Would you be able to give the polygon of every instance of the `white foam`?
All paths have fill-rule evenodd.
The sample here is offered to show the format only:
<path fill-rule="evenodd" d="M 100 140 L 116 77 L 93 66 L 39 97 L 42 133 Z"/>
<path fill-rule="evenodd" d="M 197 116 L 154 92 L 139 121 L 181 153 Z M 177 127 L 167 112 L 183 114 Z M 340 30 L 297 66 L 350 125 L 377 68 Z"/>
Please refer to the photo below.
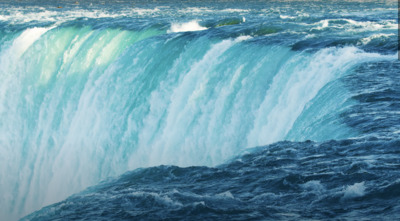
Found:
<path fill-rule="evenodd" d="M 245 13 L 250 11 L 251 10 L 245 9 L 238 9 L 228 8 L 220 10 L 218 9 L 214 9 L 206 7 L 186 7 L 188 8 L 184 8 L 177 11 L 180 13 L 187 14 L 192 14 L 211 13 Z"/>
<path fill-rule="evenodd" d="M 243 13 L 251 11 L 247 9 L 237 9 L 227 8 L 229 9 L 224 9 L 219 12 L 230 13 Z"/>
<path fill-rule="evenodd" d="M 364 38 L 363 38 L 360 40 L 363 45 L 365 45 L 372 41 L 372 40 L 382 38 L 388 38 L 392 36 L 396 36 L 395 35 L 394 33 L 389 34 L 385 34 L 382 33 L 378 34 L 374 34 L 368 37 Z"/>
<path fill-rule="evenodd" d="M 183 14 L 190 13 L 208 13 L 213 12 L 213 10 L 209 8 L 205 7 L 186 7 L 188 8 L 184 8 L 177 11 L 180 13 L 185 13 Z"/>
<path fill-rule="evenodd" d="M 132 10 L 132 12 L 137 13 L 139 15 L 145 15 L 154 14 L 160 12 L 160 7 L 157 7 L 153 9 L 146 9 L 136 8 Z"/>
<path fill-rule="evenodd" d="M 193 20 L 185 23 L 173 23 L 171 26 L 170 30 L 168 30 L 168 33 L 177 32 L 188 32 L 205 30 L 208 28 L 200 26 L 197 20 Z"/>
<path fill-rule="evenodd" d="M 314 26 L 318 26 L 311 29 L 311 30 L 315 29 L 316 30 L 322 30 L 328 28 L 344 29 L 348 32 L 361 32 L 368 31 L 385 30 L 390 30 L 397 29 L 397 26 L 396 21 L 382 21 L 378 22 L 366 21 L 357 21 L 350 19 L 325 19 L 313 24 L 310 25 Z"/>
<path fill-rule="evenodd" d="M 17 7 L 7 8 L 8 13 L 4 15 L 0 15 L 0 20 L 8 21 L 13 24 L 29 23 L 33 21 L 46 22 L 53 22 L 60 23 L 74 20 L 80 18 L 105 18 L 130 17 L 151 15 L 155 15 L 161 11 L 161 7 L 157 7 L 153 9 L 140 8 L 128 9 L 123 10 L 118 13 L 113 13 L 103 9 L 72 9 L 70 10 L 66 9 L 61 12 L 57 10 L 50 10 L 45 8 L 39 7 L 31 7 L 27 8 Z"/>
<path fill-rule="evenodd" d="M 365 188 L 364 182 L 359 182 L 361 183 L 356 183 L 352 185 L 347 186 L 344 190 L 344 194 L 343 199 L 353 198 L 360 197 L 361 197 L 365 195 L 365 191 L 366 187 Z"/>
<path fill-rule="evenodd" d="M 240 36 L 238 37 L 234 40 L 236 43 L 248 40 L 253 38 L 254 37 L 247 35 L 243 35 L 245 36 Z"/>
<path fill-rule="evenodd" d="M 278 16 L 282 19 L 294 19 L 297 17 L 285 15 L 280 15 Z"/>

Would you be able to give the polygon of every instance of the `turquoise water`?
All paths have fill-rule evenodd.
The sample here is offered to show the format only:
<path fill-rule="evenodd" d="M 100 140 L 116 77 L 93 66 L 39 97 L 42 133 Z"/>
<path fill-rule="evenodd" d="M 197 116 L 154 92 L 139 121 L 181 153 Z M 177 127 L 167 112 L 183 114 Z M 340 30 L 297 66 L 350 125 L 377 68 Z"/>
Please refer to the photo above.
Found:
<path fill-rule="evenodd" d="M 257 155 L 241 169 L 251 169 L 267 179 L 277 179 L 270 167 L 251 165 L 259 157 L 266 157 L 264 152 L 254 152 L 253 147 L 260 146 L 267 151 L 276 145 L 284 149 L 277 152 L 284 158 L 287 150 L 297 149 L 309 154 L 332 140 L 334 146 L 359 150 L 359 145 L 348 145 L 346 141 L 374 145 L 379 142 L 383 150 L 374 152 L 359 152 L 360 161 L 333 152 L 319 153 L 328 159 L 315 158 L 311 165 L 343 159 L 343 163 L 370 163 L 356 171 L 374 171 L 375 175 L 364 179 L 298 179 L 293 186 L 320 184 L 328 193 L 345 194 L 332 199 L 365 197 L 367 202 L 373 202 L 367 194 L 387 185 L 399 185 L 399 101 L 398 22 L 396 1 L 344 2 L 277 1 L 213 3 L 207 2 L 119 2 L 85 1 L 77 3 L 64 1 L 54 3 L 21 1 L 13 3 L 0 1 L 0 214 L 7 220 L 20 218 L 43 207 L 63 200 L 105 179 L 133 171 L 126 191 L 163 194 L 176 203 L 174 208 L 161 206 L 153 219 L 191 217 L 195 219 L 228 218 L 231 213 L 216 212 L 216 216 L 207 216 L 208 212 L 191 214 L 185 203 L 205 202 L 196 198 L 176 199 L 168 194 L 174 189 L 166 180 L 148 192 L 141 190 L 143 186 L 159 182 L 149 175 L 149 183 L 139 183 L 140 171 L 165 170 L 159 165 L 172 165 L 183 170 L 191 170 L 206 174 L 220 170 L 242 170 L 231 165 L 245 151 Z M 254 186 L 235 198 L 241 202 L 233 206 L 249 205 L 248 211 L 261 211 L 265 201 L 244 201 L 249 197 L 272 193 L 282 200 L 289 198 L 301 202 L 295 206 L 299 210 L 311 203 L 299 200 L 299 195 L 285 196 L 290 189 L 274 189 L 249 178 Z M 194 182 L 204 192 L 198 193 L 189 185 L 192 175 L 181 175 L 179 184 L 187 192 L 206 195 L 220 194 L 218 186 L 225 182 L 229 183 L 222 192 L 237 195 L 234 190 L 243 182 L 227 182 L 225 178 Z M 54 213 L 40 212 L 28 219 L 83 218 L 82 214 L 93 220 L 119 217 L 80 212 L 73 206 Z M 92 187 L 89 195 L 76 196 L 88 204 L 86 208 L 111 207 L 117 203 L 111 200 L 113 193 L 108 191 L 102 204 L 91 205 L 97 187 Z M 255 219 L 286 219 L 276 214 L 293 212 L 282 206 L 277 211 L 255 216 Z M 136 204 L 140 198 L 128 199 L 132 204 L 123 210 L 128 211 L 138 208 L 142 211 L 151 211 L 153 204 Z M 396 212 L 400 209 L 393 204 L 400 197 L 396 191 L 388 205 Z M 301 176 L 314 169 L 297 165 L 300 169 L 292 172 Z M 331 176 L 338 176 L 342 164 L 332 164 Z M 279 177 L 287 175 L 286 163 L 278 164 Z M 111 189 L 125 182 L 116 178 L 106 187 Z M 307 155 L 296 154 L 290 158 L 300 164 Z M 239 213 L 238 219 L 252 218 L 248 212 Z M 388 166 L 376 170 L 371 161 Z M 147 218 L 132 214 L 119 219 Z M 232 204 L 218 201 L 224 211 Z M 166 215 L 176 210 L 180 211 L 176 217 Z M 334 214 L 321 217 L 317 219 L 335 218 Z M 299 216 L 312 219 L 311 213 Z M 242 178 L 239 173 L 229 179 Z M 310 139 L 314 144 L 300 143 Z M 388 184 L 376 182 L 384 178 Z M 166 167 L 168 173 L 176 167 Z M 368 218 L 372 212 L 362 212 Z M 214 202 L 203 206 L 215 207 Z M 73 214 L 64 217 L 54 214 Z M 77 198 L 71 198 L 72 206 Z"/>

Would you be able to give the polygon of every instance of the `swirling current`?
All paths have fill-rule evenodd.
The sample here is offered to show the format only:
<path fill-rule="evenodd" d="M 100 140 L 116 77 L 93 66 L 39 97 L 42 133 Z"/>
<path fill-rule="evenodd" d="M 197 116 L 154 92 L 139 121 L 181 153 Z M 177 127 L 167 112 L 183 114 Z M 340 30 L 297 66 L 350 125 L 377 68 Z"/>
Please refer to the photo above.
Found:
<path fill-rule="evenodd" d="M 194 1 L 79 1 L 0 1 L 0 220 L 286 220 L 400 220 L 400 63 L 398 59 L 398 5 L 397 1 Z"/>

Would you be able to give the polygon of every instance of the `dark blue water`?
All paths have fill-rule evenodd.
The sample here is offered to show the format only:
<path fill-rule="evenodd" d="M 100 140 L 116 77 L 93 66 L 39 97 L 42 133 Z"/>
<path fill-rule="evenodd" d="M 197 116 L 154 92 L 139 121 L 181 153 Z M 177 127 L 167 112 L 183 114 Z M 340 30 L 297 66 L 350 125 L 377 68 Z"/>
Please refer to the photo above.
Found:
<path fill-rule="evenodd" d="M 328 3 L 308 1 L 216 2 L 156 2 L 100 1 L 14 2 L 0 1 L 0 220 L 9 220 L 93 220 L 179 219 L 194 220 L 222 219 L 231 220 L 355 220 L 400 220 L 400 64 L 398 60 L 398 6 L 396 1 L 336 1 Z"/>
<path fill-rule="evenodd" d="M 108 220 L 112 219 L 121 220 L 176 220 L 211 219 L 244 220 L 354 220 L 364 219 L 371 220 L 377 219 L 394 220 L 399 218 L 400 207 L 399 152 L 400 140 L 388 140 L 373 137 L 365 139 L 330 141 L 322 143 L 306 142 L 281 142 L 268 146 L 256 148 L 226 164 L 216 167 L 190 167 L 162 166 L 136 170 L 125 174 L 116 179 L 110 180 L 88 189 L 61 202 L 45 208 L 22 220 L 50 220 L 61 219 Z"/>

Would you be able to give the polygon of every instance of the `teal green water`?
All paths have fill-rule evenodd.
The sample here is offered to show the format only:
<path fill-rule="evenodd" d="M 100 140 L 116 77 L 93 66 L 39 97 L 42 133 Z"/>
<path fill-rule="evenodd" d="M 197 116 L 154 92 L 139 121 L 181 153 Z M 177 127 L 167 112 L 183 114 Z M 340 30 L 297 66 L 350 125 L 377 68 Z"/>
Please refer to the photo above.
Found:
<path fill-rule="evenodd" d="M 397 2 L 285 2 L 215 3 L 139 2 L 133 6 L 131 2 L 110 3 L 98 1 L 82 2 L 78 4 L 62 1 L 57 3 L 27 2 L 8 3 L 0 1 L 0 177 L 0 214 L 8 219 L 16 219 L 50 204 L 58 202 L 107 178 L 118 176 L 130 170 L 162 165 L 214 167 L 227 162 L 249 148 L 284 141 L 299 142 L 304 141 L 325 142 L 330 140 L 359 139 L 371 136 L 388 139 L 397 139 L 399 133 L 398 110 L 398 88 L 395 80 L 399 70 L 397 58 Z M 361 73 L 368 73 L 367 82 L 376 82 L 366 86 L 359 82 L 354 84 L 350 80 Z M 362 94 L 372 95 L 376 92 L 387 93 L 383 99 L 377 98 L 371 107 Z"/>

